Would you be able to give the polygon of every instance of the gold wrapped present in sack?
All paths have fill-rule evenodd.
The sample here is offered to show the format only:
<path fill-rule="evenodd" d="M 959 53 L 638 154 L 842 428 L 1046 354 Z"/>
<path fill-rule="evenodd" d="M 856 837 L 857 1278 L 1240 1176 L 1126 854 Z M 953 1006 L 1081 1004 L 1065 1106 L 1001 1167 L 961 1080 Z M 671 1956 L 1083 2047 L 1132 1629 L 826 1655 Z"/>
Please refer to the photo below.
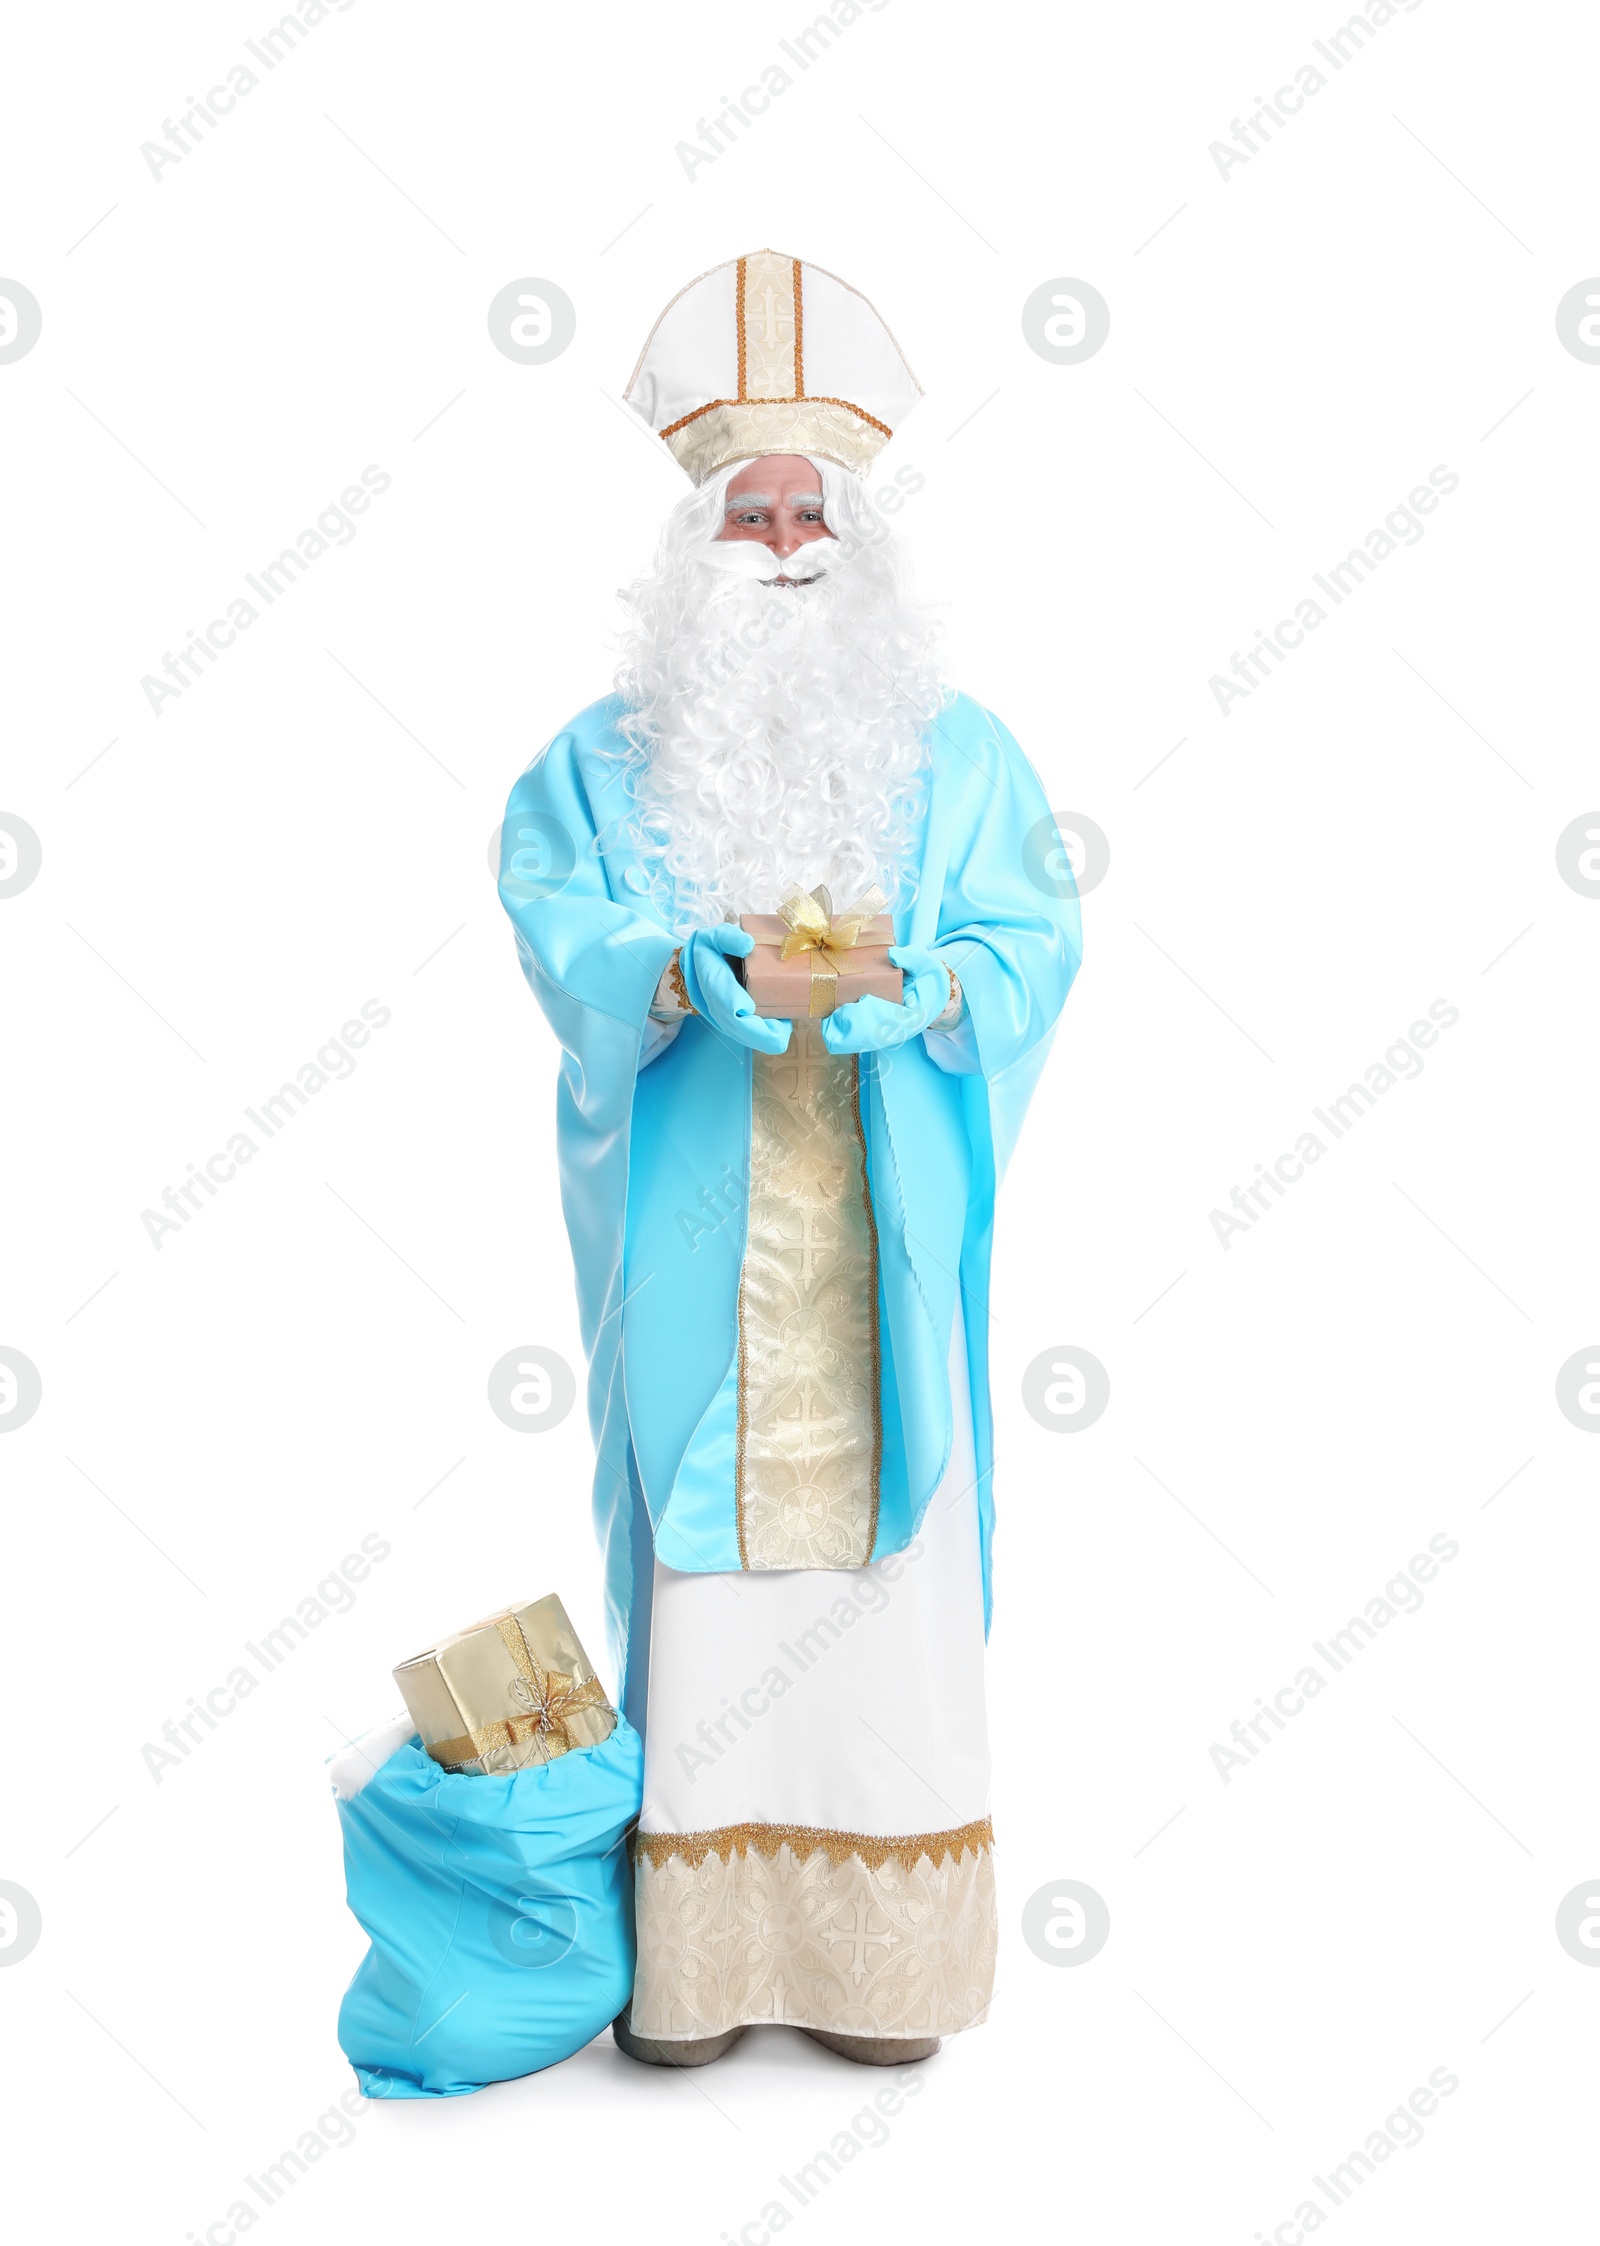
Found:
<path fill-rule="evenodd" d="M 884 894 L 875 884 L 837 914 L 825 885 L 809 893 L 795 886 L 785 898 L 778 913 L 742 915 L 739 925 L 755 939 L 755 948 L 743 961 L 735 963 L 759 1013 L 771 1019 L 821 1018 L 862 996 L 875 995 L 897 1004 L 902 1000 L 902 974 L 886 958 L 895 937 Z"/>
<path fill-rule="evenodd" d="M 426 1750 L 434 1760 L 457 1774 L 506 1774 L 609 1739 L 617 1719 L 558 1599 L 554 1595 L 493 1615 L 401 1664 L 393 1673 Z"/>

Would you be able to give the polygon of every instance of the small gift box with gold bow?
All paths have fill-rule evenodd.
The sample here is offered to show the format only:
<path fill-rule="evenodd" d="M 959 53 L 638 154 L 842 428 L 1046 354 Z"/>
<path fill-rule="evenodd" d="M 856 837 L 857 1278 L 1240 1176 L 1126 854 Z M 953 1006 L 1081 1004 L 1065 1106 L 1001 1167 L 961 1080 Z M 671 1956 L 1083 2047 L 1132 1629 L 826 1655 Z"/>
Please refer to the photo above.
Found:
<path fill-rule="evenodd" d="M 552 1760 L 574 1748 L 603 1744 L 615 1729 L 615 1715 L 558 1599 L 553 1595 L 487 1618 L 400 1665 L 393 1673 L 428 1755 L 454 1773 L 505 1774 Z"/>
<path fill-rule="evenodd" d="M 886 956 L 895 939 L 883 892 L 876 885 L 836 913 L 826 886 L 808 893 L 794 887 L 775 914 L 742 915 L 740 926 L 754 938 L 754 950 L 736 966 L 761 1016 L 790 1020 L 828 1016 L 838 1007 L 870 994 L 900 1004 L 903 978 Z"/>

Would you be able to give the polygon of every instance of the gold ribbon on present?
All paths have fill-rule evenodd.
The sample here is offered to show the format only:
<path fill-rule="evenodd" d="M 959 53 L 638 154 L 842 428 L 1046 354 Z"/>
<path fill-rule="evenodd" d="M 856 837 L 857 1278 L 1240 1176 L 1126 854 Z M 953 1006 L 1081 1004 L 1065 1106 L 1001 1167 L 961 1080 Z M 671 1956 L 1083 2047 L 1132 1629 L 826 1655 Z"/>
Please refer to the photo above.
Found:
<path fill-rule="evenodd" d="M 511 1693 L 525 1704 L 528 1712 L 469 1729 L 469 1733 L 429 1745 L 428 1755 L 443 1765 L 458 1765 L 475 1760 L 494 1749 L 539 1741 L 545 1763 L 577 1746 L 564 1719 L 581 1708 L 610 1706 L 597 1677 L 579 1684 L 563 1672 L 541 1670 L 535 1662 L 516 1615 L 498 1617 L 494 1625 L 519 1671 Z"/>
<path fill-rule="evenodd" d="M 779 907 L 779 915 L 789 931 L 780 948 L 779 958 L 785 961 L 802 953 L 810 953 L 810 1016 L 824 1017 L 836 1010 L 839 970 L 849 964 L 847 954 L 858 944 L 864 924 L 883 912 L 888 899 L 876 884 L 870 886 L 852 904 L 835 914 L 828 888 L 822 884 L 809 894 L 795 884 Z"/>

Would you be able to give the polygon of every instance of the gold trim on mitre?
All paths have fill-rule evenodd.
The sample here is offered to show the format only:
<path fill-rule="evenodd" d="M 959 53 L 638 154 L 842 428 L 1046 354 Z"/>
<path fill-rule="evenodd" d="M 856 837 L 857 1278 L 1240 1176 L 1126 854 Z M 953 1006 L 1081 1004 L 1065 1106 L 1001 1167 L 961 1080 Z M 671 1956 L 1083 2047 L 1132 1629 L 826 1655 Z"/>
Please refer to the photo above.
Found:
<path fill-rule="evenodd" d="M 893 433 L 885 425 L 842 401 L 809 399 L 796 401 L 715 401 L 663 436 L 674 457 L 698 486 L 720 468 L 741 460 L 773 454 L 791 454 L 825 458 L 857 473 L 864 473 Z"/>
<path fill-rule="evenodd" d="M 894 337 L 865 298 L 831 272 L 769 248 L 733 260 L 733 350 L 713 344 L 724 382 L 734 374 L 734 396 L 718 395 L 715 376 L 692 405 L 694 373 L 675 359 L 679 342 L 657 354 L 657 340 L 665 323 L 691 295 L 729 272 L 728 266 L 713 268 L 677 293 L 653 327 L 625 392 L 697 485 L 736 460 L 788 452 L 825 458 L 861 474 L 895 431 L 884 410 L 902 419 L 922 392 Z M 861 330 L 841 345 L 837 298 L 823 324 L 823 365 L 809 370 L 837 387 L 824 393 L 807 391 L 806 274 L 846 293 Z M 645 399 L 661 400 L 661 372 L 682 408 L 660 426 L 650 404 L 634 396 L 645 375 Z M 837 393 L 859 388 L 855 379 L 840 380 L 842 358 L 861 376 L 861 397 Z M 704 335 L 684 351 L 699 363 L 706 347 Z"/>

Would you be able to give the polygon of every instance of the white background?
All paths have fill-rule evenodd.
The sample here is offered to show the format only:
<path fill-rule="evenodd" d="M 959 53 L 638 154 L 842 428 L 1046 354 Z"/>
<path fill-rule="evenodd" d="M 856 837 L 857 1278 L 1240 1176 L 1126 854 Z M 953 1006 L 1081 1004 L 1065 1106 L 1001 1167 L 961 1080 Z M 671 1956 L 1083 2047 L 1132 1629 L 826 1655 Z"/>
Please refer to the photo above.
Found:
<path fill-rule="evenodd" d="M 1597 269 L 1594 23 L 1580 8 L 1429 1 L 1399 14 L 1253 159 L 1222 177 L 1208 149 L 1345 19 L 1339 6 L 975 8 L 885 0 L 691 181 L 674 146 L 780 54 L 811 8 L 357 4 L 330 16 L 159 182 L 139 152 L 275 18 L 222 1 L 16 14 L 6 35 L 1 270 L 40 300 L 42 340 L 0 374 L 5 453 L 6 768 L 0 804 L 42 838 L 40 877 L 0 905 L 9 1153 L 0 1339 L 38 1366 L 44 1401 L 3 1444 L 8 1783 L 0 1872 L 39 1900 L 43 1939 L 1 1979 L 8 2178 L 30 2237 L 197 2238 L 351 2083 L 332 2031 L 362 1940 L 347 1914 L 323 1757 L 393 1707 L 392 1663 L 485 1608 L 558 1587 L 592 1652 L 603 1651 L 583 1415 L 519 1436 L 487 1409 L 488 1367 L 523 1343 L 580 1356 L 553 1160 L 554 1047 L 520 978 L 486 858 L 509 784 L 545 737 L 610 683 L 615 587 L 644 563 L 682 476 L 616 403 L 649 322 L 694 273 L 766 242 L 843 273 L 881 307 L 928 393 L 885 459 L 927 478 L 899 522 L 949 612 L 955 676 L 1017 732 L 1059 809 L 1105 829 L 1111 871 L 1086 901 L 1087 957 L 1000 1209 L 995 1328 L 999 1530 L 992 1668 L 1003 1933 L 994 2017 L 927 2068 L 923 2091 L 794 2224 L 943 2240 L 1036 2217 L 1107 2242 L 1265 2237 L 1436 2068 L 1460 2088 L 1325 2224 L 1372 2241 L 1545 2235 L 1588 2201 L 1599 1980 L 1556 1942 L 1557 1903 L 1600 1869 L 1592 1764 L 1596 1440 L 1556 1409 L 1557 1369 L 1595 1341 L 1594 1001 L 1600 906 L 1560 878 L 1556 837 L 1598 802 L 1593 679 L 1596 368 L 1561 348 L 1554 307 Z M 450 2104 L 375 2108 L 260 2221 L 272 2236 L 763 2238 L 762 2206 L 882 2085 L 775 2030 L 699 2078 L 633 2068 L 603 2039 L 561 2069 Z M 393 482 L 336 549 L 158 717 L 139 684 L 372 462 Z M 1441 463 L 1460 487 L 1265 685 L 1223 714 L 1207 684 Z M 368 1533 L 393 1547 L 358 1594 L 158 1785 L 140 1753 Z M 1437 1533 L 1460 1545 L 1427 1594 L 1225 1785 L 1210 1752 Z M 371 998 L 393 1019 L 287 1129 L 157 1250 L 140 1218 Z M 1440 998 L 1460 1020 L 1251 1230 L 1224 1249 L 1208 1219 Z M 578 308 L 572 348 L 530 369 L 491 347 L 486 306 L 519 276 L 555 280 Z M 1112 307 L 1105 349 L 1065 368 L 1028 349 L 1021 304 L 1053 277 L 1089 280 Z M 1092 1429 L 1050 1432 L 1021 1409 L 1023 1368 L 1067 1342 L 1106 1365 L 1112 1400 Z M 1076 1971 L 1046 1965 L 1021 1940 L 1023 1903 L 1066 1877 L 1106 1898 L 1111 1940 Z"/>

